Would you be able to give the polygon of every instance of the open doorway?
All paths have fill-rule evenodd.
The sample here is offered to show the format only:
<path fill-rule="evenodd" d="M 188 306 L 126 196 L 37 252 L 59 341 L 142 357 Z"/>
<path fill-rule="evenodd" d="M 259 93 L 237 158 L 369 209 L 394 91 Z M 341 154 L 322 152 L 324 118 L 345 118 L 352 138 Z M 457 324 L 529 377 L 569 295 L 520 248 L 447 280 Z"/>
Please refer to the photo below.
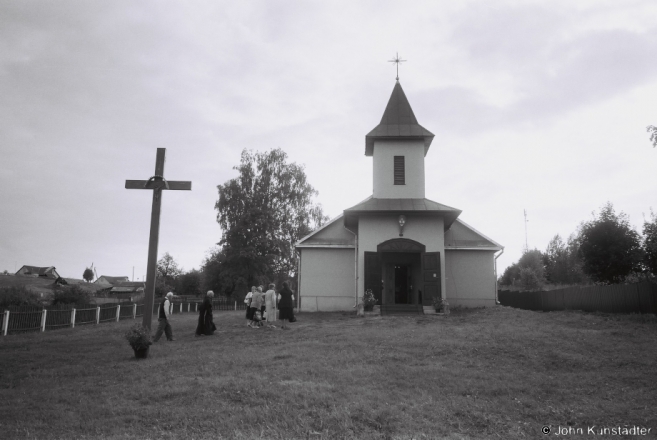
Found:
<path fill-rule="evenodd" d="M 394 265 L 394 282 L 395 304 L 409 304 L 413 303 L 411 293 L 412 291 L 410 286 L 411 280 L 410 276 L 411 272 L 410 267 L 406 265 Z"/>

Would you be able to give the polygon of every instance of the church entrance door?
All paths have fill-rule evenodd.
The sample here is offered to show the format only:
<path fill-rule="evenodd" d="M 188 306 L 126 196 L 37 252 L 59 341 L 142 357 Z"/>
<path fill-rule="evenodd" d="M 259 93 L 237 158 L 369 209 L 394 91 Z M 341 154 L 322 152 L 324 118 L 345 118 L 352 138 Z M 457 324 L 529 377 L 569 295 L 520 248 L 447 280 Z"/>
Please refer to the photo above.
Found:
<path fill-rule="evenodd" d="M 406 265 L 394 265 L 394 280 L 395 304 L 412 304 L 413 302 L 411 282 L 411 268 Z"/>

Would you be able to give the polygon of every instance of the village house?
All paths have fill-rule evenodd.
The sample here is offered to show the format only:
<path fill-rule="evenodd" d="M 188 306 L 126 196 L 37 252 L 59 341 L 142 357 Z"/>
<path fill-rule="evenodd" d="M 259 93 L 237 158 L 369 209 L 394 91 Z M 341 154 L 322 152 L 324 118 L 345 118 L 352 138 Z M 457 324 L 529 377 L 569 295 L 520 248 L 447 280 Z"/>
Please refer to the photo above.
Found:
<path fill-rule="evenodd" d="M 96 284 L 106 285 L 109 286 L 113 286 L 121 282 L 129 282 L 129 278 L 126 276 L 109 276 L 103 275 L 99 277 L 93 282 Z"/>
<path fill-rule="evenodd" d="M 22 276 L 41 277 L 53 279 L 57 279 L 61 277 L 57 272 L 55 266 L 44 267 L 40 267 L 23 265 L 15 274 L 17 276 Z"/>
<path fill-rule="evenodd" d="M 397 80 L 380 123 L 365 138 L 365 156 L 373 158 L 373 194 L 361 203 L 346 209 L 341 214 L 299 241 L 295 246 L 299 256 L 298 305 L 301 311 L 330 311 L 351 310 L 367 290 L 371 290 L 384 311 L 405 309 L 419 313 L 431 312 L 434 298 L 447 299 L 450 305 L 472 307 L 496 305 L 496 283 L 495 254 L 503 250 L 502 246 L 459 219 L 460 210 L 425 198 L 425 157 L 429 151 L 434 135 L 419 124 L 401 86 Z"/>

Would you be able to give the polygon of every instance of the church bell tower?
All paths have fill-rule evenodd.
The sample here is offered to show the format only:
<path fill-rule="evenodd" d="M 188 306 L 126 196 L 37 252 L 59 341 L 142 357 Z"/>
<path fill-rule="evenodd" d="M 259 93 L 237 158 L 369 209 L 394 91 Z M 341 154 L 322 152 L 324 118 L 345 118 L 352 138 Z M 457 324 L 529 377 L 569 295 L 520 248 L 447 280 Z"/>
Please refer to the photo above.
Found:
<path fill-rule="evenodd" d="M 366 143 L 365 156 L 373 156 L 373 198 L 382 199 L 425 199 L 425 174 L 424 159 L 435 136 L 419 124 L 399 82 L 397 80 L 380 123 L 371 132 L 366 135 Z"/>

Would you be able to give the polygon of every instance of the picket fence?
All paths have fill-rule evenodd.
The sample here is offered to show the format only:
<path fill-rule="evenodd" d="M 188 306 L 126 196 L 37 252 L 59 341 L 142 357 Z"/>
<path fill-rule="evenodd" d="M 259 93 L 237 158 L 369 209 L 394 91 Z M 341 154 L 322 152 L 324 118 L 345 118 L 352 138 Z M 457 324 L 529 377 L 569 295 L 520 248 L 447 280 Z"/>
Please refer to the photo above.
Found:
<path fill-rule="evenodd" d="M 590 312 L 619 313 L 650 313 L 657 314 L 657 284 L 646 281 L 637 284 L 598 286 L 572 287 L 549 291 L 516 292 L 499 290 L 498 295 L 498 301 L 503 305 L 527 310 L 544 311 L 579 310 Z"/>
<path fill-rule="evenodd" d="M 90 324 L 96 325 L 107 322 L 117 322 L 122 319 L 135 319 L 144 315 L 144 303 L 117 303 L 115 304 L 90 305 L 77 307 L 65 306 L 52 306 L 47 308 L 16 306 L 9 307 L 0 317 L 1 327 L 3 336 L 29 332 L 41 332 Z M 173 314 L 198 312 L 199 301 L 185 301 L 179 302 L 173 301 L 170 308 Z M 246 306 L 241 302 L 216 299 L 213 302 L 213 310 L 244 310 Z M 153 307 L 152 314 L 157 315 L 161 301 L 156 301 Z"/>

